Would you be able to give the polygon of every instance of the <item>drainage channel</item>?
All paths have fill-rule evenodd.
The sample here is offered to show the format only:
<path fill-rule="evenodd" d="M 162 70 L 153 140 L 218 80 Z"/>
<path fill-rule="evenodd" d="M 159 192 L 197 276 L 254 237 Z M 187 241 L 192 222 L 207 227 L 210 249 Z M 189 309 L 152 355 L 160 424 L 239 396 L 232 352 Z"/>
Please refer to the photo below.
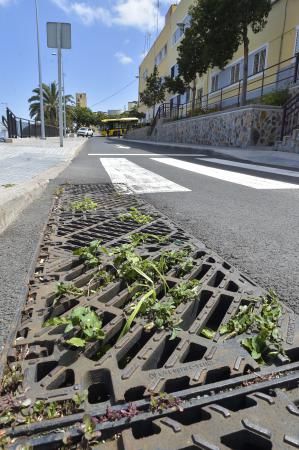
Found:
<path fill-rule="evenodd" d="M 262 412 L 261 400 L 252 406 L 251 415 L 243 417 L 243 409 L 231 395 L 212 414 L 203 410 L 202 416 L 210 419 L 200 419 L 190 402 L 199 396 L 209 398 L 209 402 L 225 400 L 226 391 L 238 397 L 247 395 L 248 383 L 258 390 L 261 383 L 266 383 L 267 396 L 275 387 L 280 399 L 287 388 L 291 389 L 293 405 L 292 419 L 299 417 L 296 402 L 299 398 L 297 367 L 299 348 L 298 317 L 282 303 L 271 310 L 279 310 L 275 333 L 281 336 L 284 349 L 264 365 L 240 344 L 241 339 L 250 339 L 249 333 L 227 339 L 221 333 L 222 326 L 231 322 L 243 308 L 251 308 L 256 315 L 262 314 L 261 298 L 267 295 L 262 289 L 159 212 L 126 190 L 125 186 L 99 185 L 64 185 L 57 192 L 44 236 L 15 339 L 8 353 L 0 400 L 0 433 L 5 441 L 4 448 L 14 447 L 32 439 L 21 435 L 37 435 L 49 429 L 67 427 L 87 415 L 105 418 L 105 434 L 100 436 L 102 423 L 98 424 L 97 445 L 108 436 L 107 448 L 173 448 L 182 449 L 203 448 L 236 448 L 234 442 L 252 443 L 250 448 L 280 448 L 289 448 L 285 438 L 277 434 L 283 427 L 270 427 L 274 431 L 263 436 L 271 446 L 267 447 L 257 438 L 246 436 L 263 434 L 245 425 L 263 419 L 265 413 L 271 415 L 281 402 L 275 401 L 270 412 L 266 412 L 269 402 L 263 400 L 266 410 Z M 200 421 L 212 429 L 225 404 L 230 412 L 219 429 L 219 435 L 209 444 L 209 434 L 201 433 Z M 33 448 L 65 448 L 58 433 L 56 438 L 44 436 L 32 438 Z M 150 397 L 164 406 L 157 411 L 149 413 Z M 141 408 L 144 424 L 134 431 L 133 421 L 140 422 L 141 414 L 135 415 L 135 408 Z M 181 421 L 164 412 L 175 401 L 176 417 L 181 415 Z M 296 443 L 296 438 L 286 428 L 285 435 Z M 182 412 L 177 398 L 187 402 Z M 76 441 L 82 432 L 71 430 Z M 127 430 L 122 430 L 123 415 L 126 419 Z M 270 423 L 266 421 L 262 429 L 269 430 Z M 152 301 L 151 308 L 145 309 L 148 299 Z M 82 210 L 84 201 L 91 210 Z M 185 416 L 198 418 L 191 423 Z M 88 312 L 87 323 L 81 318 Z M 115 430 L 115 423 L 119 424 L 121 431 Z"/>

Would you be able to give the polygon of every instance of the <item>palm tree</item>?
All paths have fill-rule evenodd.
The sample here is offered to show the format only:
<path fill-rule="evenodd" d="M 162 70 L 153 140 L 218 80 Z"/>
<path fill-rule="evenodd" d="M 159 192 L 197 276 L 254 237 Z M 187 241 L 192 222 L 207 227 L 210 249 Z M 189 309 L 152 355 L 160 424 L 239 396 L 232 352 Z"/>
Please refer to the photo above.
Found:
<path fill-rule="evenodd" d="M 59 94 L 56 82 L 53 82 L 48 85 L 43 83 L 43 96 L 44 102 L 45 120 L 48 124 L 53 125 L 57 125 L 58 121 L 58 116 L 57 109 L 58 111 Z M 29 107 L 30 117 L 36 120 L 40 120 L 40 92 L 39 87 L 33 90 L 34 95 L 29 98 L 28 101 L 30 105 Z M 66 105 L 74 103 L 72 95 L 67 95 L 63 98 L 65 98 Z"/>

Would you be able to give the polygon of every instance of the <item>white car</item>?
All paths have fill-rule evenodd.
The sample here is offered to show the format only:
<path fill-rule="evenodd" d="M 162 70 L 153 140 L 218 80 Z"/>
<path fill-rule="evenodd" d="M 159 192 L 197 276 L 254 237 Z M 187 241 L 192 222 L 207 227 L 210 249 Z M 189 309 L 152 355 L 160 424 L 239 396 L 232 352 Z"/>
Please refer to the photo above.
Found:
<path fill-rule="evenodd" d="M 77 136 L 80 137 L 78 136 L 89 137 L 93 137 L 93 130 L 90 128 L 86 127 L 82 127 L 77 130 Z"/>

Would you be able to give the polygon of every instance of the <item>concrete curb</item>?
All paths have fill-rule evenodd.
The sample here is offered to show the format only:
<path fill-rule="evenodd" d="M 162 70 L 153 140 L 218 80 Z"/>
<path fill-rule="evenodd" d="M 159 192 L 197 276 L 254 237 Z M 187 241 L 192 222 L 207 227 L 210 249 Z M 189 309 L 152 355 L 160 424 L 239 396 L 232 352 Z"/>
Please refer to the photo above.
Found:
<path fill-rule="evenodd" d="M 160 145 L 162 147 L 187 148 L 195 150 L 212 150 L 216 152 L 218 152 L 224 150 L 233 150 L 233 149 L 237 150 L 246 151 L 240 147 L 218 147 L 214 145 L 189 144 L 181 144 L 174 142 L 168 142 L 152 141 L 137 139 L 131 139 L 123 138 L 124 141 L 129 142 L 135 142 L 139 144 Z M 255 151 L 262 150 L 266 152 L 273 151 L 273 147 L 255 147 Z M 249 150 L 253 150 L 252 146 Z"/>
<path fill-rule="evenodd" d="M 59 174 L 65 170 L 65 169 L 77 155 L 81 150 L 86 141 L 83 141 L 76 149 L 71 159 L 55 166 L 43 172 L 29 181 L 16 186 L 17 187 L 8 188 L 1 193 L 0 204 L 0 234 L 12 223 L 25 208 L 37 198 L 39 197 L 48 184 L 51 179 L 55 179 Z"/>

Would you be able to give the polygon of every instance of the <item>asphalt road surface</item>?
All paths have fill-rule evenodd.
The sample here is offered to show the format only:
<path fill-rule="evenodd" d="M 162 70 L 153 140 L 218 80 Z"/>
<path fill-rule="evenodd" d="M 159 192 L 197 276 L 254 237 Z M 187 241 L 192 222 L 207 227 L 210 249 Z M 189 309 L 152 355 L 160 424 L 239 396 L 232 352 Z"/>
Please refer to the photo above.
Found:
<path fill-rule="evenodd" d="M 274 288 L 282 300 L 299 313 L 299 171 L 252 164 L 219 155 L 211 151 L 196 151 L 188 149 L 155 146 L 128 142 L 118 139 L 95 138 L 89 140 L 72 163 L 48 188 L 44 194 L 21 214 L 20 218 L 5 231 L 0 240 L 0 347 L 20 307 L 23 286 L 26 281 L 26 272 L 32 259 L 51 204 L 51 193 L 57 184 L 66 182 L 75 183 L 126 183 L 132 190 L 202 241 L 209 247 L 265 288 Z"/>
<path fill-rule="evenodd" d="M 225 159 L 213 152 L 139 144 L 116 139 L 92 138 L 86 145 L 80 154 L 63 174 L 60 181 L 79 182 L 123 182 L 165 214 L 201 240 L 209 247 L 247 274 L 265 288 L 274 288 L 285 302 L 299 313 L 299 171 L 290 171 L 280 168 L 268 167 Z"/>

